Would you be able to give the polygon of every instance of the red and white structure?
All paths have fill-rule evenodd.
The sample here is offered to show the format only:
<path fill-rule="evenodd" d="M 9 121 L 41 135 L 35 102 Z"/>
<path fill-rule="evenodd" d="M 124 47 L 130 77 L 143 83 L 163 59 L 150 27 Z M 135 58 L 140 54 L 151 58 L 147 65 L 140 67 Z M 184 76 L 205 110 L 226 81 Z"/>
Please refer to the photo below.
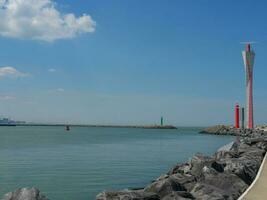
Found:
<path fill-rule="evenodd" d="M 247 43 L 245 51 L 242 52 L 244 62 L 246 77 L 246 122 L 247 128 L 252 129 L 253 129 L 254 125 L 253 116 L 253 69 L 255 53 L 254 52 L 251 48 L 251 45 Z"/>

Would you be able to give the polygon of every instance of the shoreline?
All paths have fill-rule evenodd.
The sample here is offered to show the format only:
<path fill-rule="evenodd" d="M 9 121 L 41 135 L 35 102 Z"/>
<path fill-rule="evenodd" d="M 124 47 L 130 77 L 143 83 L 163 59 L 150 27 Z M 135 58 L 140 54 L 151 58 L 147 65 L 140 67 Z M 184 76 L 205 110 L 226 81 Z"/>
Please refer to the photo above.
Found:
<path fill-rule="evenodd" d="M 203 200 L 207 199 L 211 200 L 230 199 L 238 199 L 250 186 L 258 175 L 258 170 L 259 170 L 267 150 L 267 133 L 256 130 L 251 130 L 251 134 L 247 135 L 247 131 L 242 131 L 242 134 L 236 134 L 237 138 L 236 140 L 218 149 L 212 156 L 208 156 L 201 154 L 197 154 L 187 162 L 177 164 L 166 173 L 154 180 L 149 184 L 141 188 L 129 189 L 125 189 L 117 191 L 103 191 L 96 196 L 96 200 L 114 200 L 127 199 L 132 200 L 136 199 L 145 200 L 180 200 L 194 199 Z M 26 200 L 30 199 L 37 200 L 47 200 L 47 198 L 41 194 L 39 190 L 35 188 L 23 188 L 7 194 L 5 195 L 4 200 Z M 232 130 L 228 133 L 223 131 L 224 134 L 212 133 L 207 134 L 224 135 L 233 134 Z"/>
<path fill-rule="evenodd" d="M 236 140 L 220 148 L 211 156 L 206 156 L 202 154 L 196 154 L 192 159 L 185 163 L 178 164 L 165 174 L 162 175 L 143 188 L 134 190 L 126 189 L 118 191 L 103 191 L 96 196 L 96 200 L 134 199 L 162 200 L 183 199 L 204 199 L 211 200 L 238 199 L 250 187 L 257 175 L 267 151 L 267 133 L 259 130 L 250 130 L 246 129 L 242 130 L 233 129 L 226 126 L 219 126 L 219 131 L 215 131 L 214 127 L 202 130 L 200 133 L 220 135 L 233 135 L 237 136 Z"/>

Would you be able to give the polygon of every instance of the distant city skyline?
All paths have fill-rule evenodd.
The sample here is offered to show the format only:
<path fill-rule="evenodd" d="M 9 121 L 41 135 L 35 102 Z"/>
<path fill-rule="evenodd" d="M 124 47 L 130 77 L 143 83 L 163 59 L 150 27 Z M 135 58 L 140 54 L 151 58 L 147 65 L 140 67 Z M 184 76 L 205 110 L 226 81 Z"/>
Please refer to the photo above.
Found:
<path fill-rule="evenodd" d="M 267 61 L 265 57 L 267 50 L 266 11 L 267 2 L 259 1 L 195 1 L 191 0 L 165 1 L 161 0 L 135 1 L 99 1 L 33 0 L 19 1 L 0 1 L 0 83 L 0 116 L 5 116 L 17 120 L 32 122 L 57 123 L 142 125 L 160 123 L 160 117 L 164 116 L 164 123 L 180 126 L 204 126 L 218 124 L 234 124 L 234 106 L 238 102 L 240 106 L 245 106 L 245 81 L 243 61 L 241 52 L 244 48 L 243 42 L 254 41 L 253 47 L 256 53 L 254 77 L 254 125 L 267 124 L 267 94 L 266 85 Z"/>

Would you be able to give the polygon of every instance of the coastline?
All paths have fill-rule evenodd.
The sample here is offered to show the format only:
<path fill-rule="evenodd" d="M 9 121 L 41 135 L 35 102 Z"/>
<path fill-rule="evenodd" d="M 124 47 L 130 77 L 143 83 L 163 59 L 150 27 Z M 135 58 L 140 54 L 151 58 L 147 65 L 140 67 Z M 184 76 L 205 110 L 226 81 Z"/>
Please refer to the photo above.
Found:
<path fill-rule="evenodd" d="M 213 156 L 206 156 L 201 154 L 197 154 L 187 162 L 178 164 L 173 167 L 169 171 L 147 185 L 141 188 L 131 189 L 126 189 L 118 191 L 104 191 L 97 195 L 96 199 L 99 200 L 140 199 L 152 200 L 191 199 L 238 199 L 247 189 L 257 175 L 257 173 L 267 149 L 267 134 L 257 131 L 253 131 L 249 136 L 242 135 L 235 141 L 218 149 Z M 46 196 L 42 196 L 39 190 L 35 188 L 23 188 L 10 193 L 6 194 L 3 200 L 26 200 L 30 199 L 35 200 L 47 200 Z M 211 133 L 217 135 L 219 133 Z"/>
<path fill-rule="evenodd" d="M 214 127 L 202 131 L 201 133 L 220 135 L 233 135 L 238 136 L 236 140 L 222 147 L 212 156 L 207 156 L 200 154 L 196 154 L 192 159 L 185 163 L 175 165 L 168 173 L 162 175 L 150 184 L 140 189 L 132 190 L 126 189 L 118 191 L 104 191 L 97 195 L 96 200 L 132 199 L 167 200 L 176 199 L 205 199 L 209 200 L 232 199 L 238 199 L 250 186 L 256 177 L 267 150 L 267 133 L 257 130 L 235 130 L 225 126 L 223 127 L 219 126 L 218 132 L 214 131 Z"/>

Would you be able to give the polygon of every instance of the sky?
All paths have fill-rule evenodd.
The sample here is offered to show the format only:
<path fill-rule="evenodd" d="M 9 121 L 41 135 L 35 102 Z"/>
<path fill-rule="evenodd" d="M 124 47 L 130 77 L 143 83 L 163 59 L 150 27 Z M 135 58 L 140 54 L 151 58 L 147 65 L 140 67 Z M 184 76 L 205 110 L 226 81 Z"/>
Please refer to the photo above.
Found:
<path fill-rule="evenodd" d="M 74 0 L 0 0 L 0 116 L 31 122 L 95 124 L 159 124 L 162 115 L 166 123 L 181 126 L 204 126 L 216 124 L 234 124 L 234 103 L 245 104 L 245 76 L 241 52 L 244 48 L 243 42 L 253 41 L 253 48 L 256 53 L 254 72 L 254 115 L 256 124 L 267 124 L 267 81 L 266 77 L 267 71 L 267 24 L 266 1 L 233 0 L 167 0 L 136 0 L 132 1 L 118 0 Z"/>

